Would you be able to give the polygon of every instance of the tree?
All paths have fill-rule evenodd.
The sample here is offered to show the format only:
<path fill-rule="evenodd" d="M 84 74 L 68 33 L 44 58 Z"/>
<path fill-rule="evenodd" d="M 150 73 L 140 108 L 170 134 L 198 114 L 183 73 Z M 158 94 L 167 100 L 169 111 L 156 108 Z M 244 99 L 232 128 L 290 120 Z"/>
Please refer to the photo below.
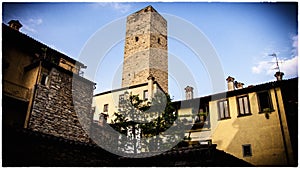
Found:
<path fill-rule="evenodd" d="M 168 147 L 170 142 L 175 141 L 182 138 L 184 133 L 173 133 L 163 136 L 160 135 L 167 131 L 173 124 L 173 127 L 176 119 L 176 123 L 180 123 L 177 118 L 177 114 L 175 113 L 175 109 L 172 103 L 169 95 L 159 92 L 154 95 L 151 102 L 147 102 L 143 100 L 140 100 L 138 95 L 132 95 L 128 96 L 128 93 L 125 93 L 125 98 L 120 104 L 122 105 L 117 112 L 113 114 L 117 117 L 112 121 L 111 126 L 116 130 L 128 137 L 127 135 L 128 129 L 132 128 L 133 134 L 137 128 L 141 129 L 142 133 L 142 137 L 147 139 L 142 139 L 143 143 L 140 143 L 145 151 L 158 151 L 163 147 Z M 137 140 L 133 138 L 133 146 L 135 150 L 137 147 L 136 142 Z M 178 124 L 174 127 L 181 127 Z M 134 150 L 135 154 L 138 151 Z"/>

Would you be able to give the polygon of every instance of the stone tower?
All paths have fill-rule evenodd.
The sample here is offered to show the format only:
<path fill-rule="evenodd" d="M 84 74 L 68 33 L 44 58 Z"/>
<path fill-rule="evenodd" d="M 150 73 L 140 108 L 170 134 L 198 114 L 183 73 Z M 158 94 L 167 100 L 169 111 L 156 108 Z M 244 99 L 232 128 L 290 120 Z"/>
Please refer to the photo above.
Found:
<path fill-rule="evenodd" d="M 151 5 L 145 8 L 128 16 L 126 26 L 126 36 L 124 54 L 124 58 L 122 80 L 122 87 L 126 87 L 147 82 L 147 78 L 151 75 L 153 76 L 164 91 L 164 92 L 168 93 L 168 69 L 167 26 L 167 22 Z"/>

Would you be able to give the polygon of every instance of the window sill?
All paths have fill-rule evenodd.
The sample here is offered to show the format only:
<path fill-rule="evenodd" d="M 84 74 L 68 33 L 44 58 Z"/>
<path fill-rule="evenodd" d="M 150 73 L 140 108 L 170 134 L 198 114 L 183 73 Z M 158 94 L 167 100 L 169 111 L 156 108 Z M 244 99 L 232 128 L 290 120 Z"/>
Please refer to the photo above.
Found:
<path fill-rule="evenodd" d="M 231 117 L 225 117 L 227 118 L 218 119 L 219 121 L 224 120 L 231 119 Z"/>
<path fill-rule="evenodd" d="M 252 157 L 252 155 L 244 155 L 243 157 L 245 158 L 250 157 Z"/>
<path fill-rule="evenodd" d="M 267 113 L 276 112 L 274 111 L 276 110 L 272 109 L 268 111 L 260 111 L 259 114 Z"/>
<path fill-rule="evenodd" d="M 236 117 L 242 117 L 249 116 L 253 115 L 250 113 L 248 114 L 241 114 Z"/>

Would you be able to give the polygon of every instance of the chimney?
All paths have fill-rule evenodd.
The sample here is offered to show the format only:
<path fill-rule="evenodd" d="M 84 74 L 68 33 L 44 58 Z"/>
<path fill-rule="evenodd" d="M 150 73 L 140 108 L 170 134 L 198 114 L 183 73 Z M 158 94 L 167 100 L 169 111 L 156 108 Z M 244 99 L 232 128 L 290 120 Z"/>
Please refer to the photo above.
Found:
<path fill-rule="evenodd" d="M 193 98 L 193 87 L 188 86 L 185 88 L 186 94 L 186 100 L 194 99 Z"/>
<path fill-rule="evenodd" d="M 155 79 L 151 73 L 147 79 L 148 81 L 148 100 L 151 101 L 153 96 L 153 84 Z"/>
<path fill-rule="evenodd" d="M 228 84 L 228 91 L 230 91 L 234 90 L 234 81 L 235 79 L 233 77 L 229 76 L 228 77 L 226 80 Z"/>
<path fill-rule="evenodd" d="M 244 83 L 239 82 L 235 82 L 236 88 L 238 89 L 242 89 L 244 84 Z"/>
<path fill-rule="evenodd" d="M 16 30 L 19 31 L 22 26 L 22 24 L 17 20 L 11 20 L 7 23 L 9 24 L 9 28 L 10 26 L 11 28 Z"/>
<path fill-rule="evenodd" d="M 274 76 L 276 77 L 277 81 L 281 81 L 283 77 L 284 73 L 279 71 L 275 73 Z"/>

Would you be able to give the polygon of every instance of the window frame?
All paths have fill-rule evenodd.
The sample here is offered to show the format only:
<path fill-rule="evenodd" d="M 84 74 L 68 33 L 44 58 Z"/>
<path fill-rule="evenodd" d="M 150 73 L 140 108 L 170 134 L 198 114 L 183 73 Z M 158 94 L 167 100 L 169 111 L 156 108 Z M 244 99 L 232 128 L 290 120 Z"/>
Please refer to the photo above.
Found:
<path fill-rule="evenodd" d="M 252 148 L 251 144 L 246 144 L 242 145 L 243 158 L 244 157 L 249 157 L 253 156 Z M 249 153 L 246 153 L 248 152 L 244 150 L 246 149 L 244 148 L 249 147 Z"/>
<path fill-rule="evenodd" d="M 103 112 L 108 112 L 109 104 L 104 104 L 103 108 Z"/>
<path fill-rule="evenodd" d="M 149 94 L 148 90 L 144 90 L 143 93 L 143 100 L 148 100 L 149 98 Z M 146 98 L 146 96 L 147 96 L 147 97 Z"/>
<path fill-rule="evenodd" d="M 122 103 L 120 103 L 125 101 L 125 94 L 120 94 L 119 97 L 119 108 L 123 108 L 124 104 Z M 121 98 L 122 98 L 122 99 L 121 100 Z"/>
<path fill-rule="evenodd" d="M 41 74 L 40 85 L 44 86 L 49 87 L 50 82 L 49 75 L 47 73 L 43 73 Z"/>
<path fill-rule="evenodd" d="M 242 96 L 237 96 L 236 100 L 237 100 L 238 116 L 236 117 L 240 117 L 252 115 L 251 110 L 250 102 L 249 100 L 249 96 L 247 95 L 240 95 Z M 244 115 L 243 113 L 242 115 L 240 108 L 241 110 L 241 106 L 239 100 L 240 99 L 242 98 L 246 98 L 247 98 L 247 102 L 248 106 L 247 105 L 248 109 L 248 113 L 246 114 L 245 104 L 244 99 L 242 100 L 243 106 Z"/>
<path fill-rule="evenodd" d="M 269 108 L 271 112 L 275 111 L 273 105 L 272 98 L 269 90 L 263 90 L 265 91 L 261 91 L 256 93 L 257 97 L 258 106 L 259 110 L 259 114 L 264 113 L 265 113 L 265 112 L 261 106 L 262 102 L 261 104 L 261 100 L 259 96 L 261 93 L 267 93 L 268 98 L 268 102 L 269 106 L 268 108 Z"/>
<path fill-rule="evenodd" d="M 217 102 L 218 110 L 218 120 L 220 120 L 231 119 L 230 112 L 229 103 L 228 99 L 223 99 L 225 100 L 220 100 Z M 225 110 L 222 114 L 223 114 L 223 117 L 221 117 L 221 106 L 220 103 L 223 103 L 223 109 L 224 107 L 224 102 L 227 102 L 227 112 L 228 116 L 226 116 Z"/>

